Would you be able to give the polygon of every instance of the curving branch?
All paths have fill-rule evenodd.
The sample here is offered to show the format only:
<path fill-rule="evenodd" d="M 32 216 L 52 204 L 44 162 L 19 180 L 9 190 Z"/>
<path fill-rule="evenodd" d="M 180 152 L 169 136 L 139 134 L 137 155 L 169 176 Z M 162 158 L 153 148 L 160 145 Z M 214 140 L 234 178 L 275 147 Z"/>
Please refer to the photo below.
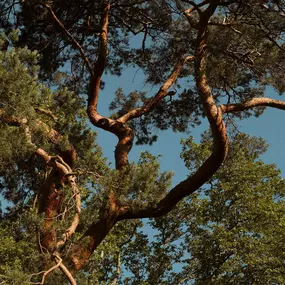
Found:
<path fill-rule="evenodd" d="M 74 174 L 72 173 L 72 169 L 70 168 L 68 164 L 65 163 L 61 157 L 57 156 L 54 161 L 54 167 L 57 169 L 61 171 L 62 175 L 66 178 L 68 183 L 71 187 L 73 193 L 73 197 L 72 197 L 75 201 L 75 207 L 76 211 L 71 223 L 71 224 L 66 230 L 62 236 L 61 240 L 57 242 L 56 247 L 57 251 L 58 250 L 65 245 L 66 241 L 74 234 L 76 230 L 80 220 L 81 206 L 81 199 L 80 192 L 77 186 Z"/>
<path fill-rule="evenodd" d="M 0 121 L 6 124 L 23 128 L 28 144 L 35 149 L 34 153 L 39 157 L 44 160 L 47 165 L 53 168 L 54 172 L 52 172 L 50 181 L 48 181 L 47 185 L 42 194 L 42 200 L 45 206 L 41 206 L 46 213 L 45 220 L 44 231 L 46 231 L 43 236 L 43 242 L 45 247 L 49 249 L 60 249 L 74 233 L 80 221 L 81 203 L 81 199 L 80 192 L 75 181 L 75 177 L 70 165 L 59 156 L 51 156 L 43 149 L 38 147 L 32 140 L 32 131 L 31 131 L 26 118 L 18 118 L 5 115 L 5 111 L 0 108 Z M 55 198 L 59 196 L 55 191 L 52 179 L 55 175 L 60 181 L 60 183 L 68 183 L 71 187 L 73 194 L 73 198 L 75 201 L 76 212 L 69 227 L 68 227 L 63 235 L 61 240 L 54 244 L 56 234 L 52 232 L 52 228 L 55 214 L 60 206 L 59 202 Z M 34 130 L 43 132 L 52 143 L 59 145 L 63 138 L 59 133 L 40 120 L 38 120 L 34 126 Z M 70 144 L 67 151 L 68 153 L 68 160 L 73 163 L 76 158 L 76 152 L 72 145 Z"/>
<path fill-rule="evenodd" d="M 88 95 L 88 103 L 87 112 L 91 123 L 95 126 L 103 129 L 114 134 L 118 137 L 118 142 L 115 150 L 115 154 L 116 168 L 119 170 L 123 169 L 128 163 L 128 154 L 132 147 L 133 142 L 134 138 L 134 133 L 132 129 L 126 125 L 119 121 L 110 119 L 99 114 L 97 110 L 97 107 L 101 82 L 101 78 L 105 68 L 107 59 L 108 28 L 109 14 L 110 9 L 111 5 L 108 1 L 104 1 L 105 5 L 101 17 L 101 32 L 99 38 L 99 48 L 98 57 L 94 67 L 93 73 L 91 77 Z"/>
<path fill-rule="evenodd" d="M 101 32 L 99 38 L 99 49 L 97 61 L 95 64 L 93 72 L 91 79 L 90 87 L 88 97 L 88 115 L 92 117 L 93 112 L 97 112 L 97 108 L 99 93 L 101 82 L 101 78 L 105 68 L 107 60 L 107 54 L 108 32 L 108 27 L 109 17 L 110 3 L 106 2 L 103 12 L 101 16 L 101 22 L 100 24 L 101 28 Z"/>
<path fill-rule="evenodd" d="M 118 203 L 117 198 L 114 192 L 111 192 L 108 198 L 108 206 L 103 204 L 100 210 L 100 216 L 97 222 L 92 223 L 84 234 L 82 238 L 75 244 L 73 246 L 71 250 L 71 261 L 75 270 L 81 269 L 88 261 L 90 257 L 93 252 L 100 244 L 109 233 L 117 222 L 118 221 L 119 207 Z"/>
<path fill-rule="evenodd" d="M 160 88 L 156 95 L 149 100 L 145 105 L 139 108 L 130 111 L 124 115 L 117 119 L 117 121 L 124 123 L 128 122 L 130 120 L 135 118 L 140 117 L 145 114 L 152 110 L 162 99 L 168 95 L 168 91 L 170 87 L 174 84 L 178 77 L 183 67 L 187 62 L 192 61 L 193 61 L 195 57 L 193 56 L 187 56 L 178 62 L 173 69 L 172 73 L 170 75 Z"/>
<path fill-rule="evenodd" d="M 71 285 L 75 285 L 77 284 L 71 273 L 63 263 L 61 258 L 57 252 L 53 254 L 54 259 L 58 262 L 60 270 L 63 272 L 69 281 Z"/>
<path fill-rule="evenodd" d="M 154 206 L 148 206 L 140 208 L 135 208 L 130 205 L 121 205 L 114 196 L 110 200 L 110 206 L 108 214 L 104 216 L 96 223 L 92 224 L 84 235 L 81 241 L 77 244 L 73 250 L 73 256 L 72 261 L 76 271 L 83 267 L 92 253 L 106 236 L 117 221 L 128 219 L 157 217 L 166 214 L 176 206 L 178 202 L 195 191 L 210 179 L 214 173 L 218 170 L 227 155 L 228 147 L 228 143 L 225 126 L 223 122 L 222 111 L 216 104 L 210 89 L 207 83 L 206 72 L 207 55 L 205 51 L 206 45 L 206 41 L 207 25 L 210 18 L 214 12 L 217 5 L 211 4 L 203 13 L 201 19 L 195 52 L 195 74 L 196 86 L 212 131 L 213 137 L 213 151 L 211 155 L 194 174 L 176 186 L 159 202 Z M 171 79 L 174 80 L 174 75 Z"/>
<path fill-rule="evenodd" d="M 197 44 L 195 50 L 195 77 L 197 90 L 201 99 L 205 113 L 208 119 L 212 133 L 213 139 L 213 150 L 210 156 L 194 174 L 176 186 L 154 207 L 147 207 L 143 209 L 136 209 L 128 205 L 125 205 L 120 208 L 119 220 L 127 219 L 157 217 L 166 214 L 180 201 L 185 197 L 191 194 L 208 181 L 219 168 L 223 162 L 228 152 L 228 141 L 226 133 L 226 129 L 223 121 L 221 108 L 218 107 L 215 102 L 206 78 L 206 67 L 207 59 L 206 48 L 207 26 L 209 20 L 218 5 L 210 4 L 208 8 L 202 13 L 197 39 Z"/>
<path fill-rule="evenodd" d="M 53 184 L 48 182 L 47 193 L 43 192 L 43 199 L 46 204 L 45 212 L 46 212 L 44 228 L 43 243 L 46 248 L 53 250 L 55 249 L 58 250 L 65 245 L 66 241 L 74 234 L 76 230 L 80 220 L 81 206 L 81 199 L 80 192 L 77 186 L 76 182 L 75 177 L 70 166 L 59 156 L 50 156 L 47 152 L 40 148 L 37 148 L 35 144 L 31 141 L 31 134 L 28 126 L 24 126 L 25 131 L 28 141 L 32 146 L 36 148 L 35 153 L 45 161 L 47 165 L 53 167 L 54 171 L 51 175 L 51 179 L 55 176 L 58 177 L 55 173 L 59 172 L 59 177 L 60 183 L 68 183 L 71 187 L 73 194 L 73 198 L 75 201 L 75 214 L 72 220 L 71 224 L 62 235 L 62 239 L 55 244 L 55 234 L 52 229 L 55 217 L 54 216 L 58 211 L 58 207 L 61 206 L 57 199 L 58 195 L 55 191 Z"/>
<path fill-rule="evenodd" d="M 45 280 L 48 274 L 50 274 L 50 273 L 58 268 L 63 272 L 69 281 L 71 285 L 76 285 L 76 281 L 75 280 L 70 272 L 63 263 L 63 261 L 62 259 L 56 251 L 52 256 L 52 257 L 56 263 L 56 264 L 46 271 L 42 271 L 31 275 L 31 277 L 37 275 L 43 274 L 41 282 L 30 282 L 29 284 L 37 285 L 41 285 L 45 284 Z"/>
<path fill-rule="evenodd" d="M 46 271 L 37 273 L 38 274 L 42 274 L 43 272 L 43 274 L 41 282 L 35 282 L 37 283 L 32 282 L 31 284 L 36 284 L 43 285 L 45 282 L 45 280 L 48 274 L 49 274 L 53 271 L 59 267 L 60 267 L 60 266 L 62 262 L 62 260 L 63 259 L 59 258 L 57 263 L 55 264 L 57 265 L 55 265 Z"/>
<path fill-rule="evenodd" d="M 285 110 L 285 102 L 282 101 L 269 98 L 254 98 L 250 100 L 242 103 L 234 104 L 221 105 L 220 107 L 222 112 L 225 113 L 231 113 L 243 111 L 254 108 L 255 107 L 271 107 L 283 110 Z"/>

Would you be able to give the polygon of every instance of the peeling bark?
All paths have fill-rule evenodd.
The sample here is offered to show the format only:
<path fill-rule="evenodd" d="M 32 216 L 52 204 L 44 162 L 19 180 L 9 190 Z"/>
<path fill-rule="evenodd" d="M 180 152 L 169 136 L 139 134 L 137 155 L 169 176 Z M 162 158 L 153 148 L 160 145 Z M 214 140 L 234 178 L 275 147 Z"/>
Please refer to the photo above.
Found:
<path fill-rule="evenodd" d="M 45 212 L 45 219 L 42 231 L 41 232 L 41 243 L 43 247 L 49 252 L 54 252 L 56 249 L 57 236 L 56 229 L 56 223 L 57 217 L 62 211 L 62 204 L 64 196 L 62 192 L 57 185 L 59 182 L 64 184 L 64 176 L 60 174 L 57 170 L 52 170 L 46 183 L 43 193 L 41 193 L 41 201 L 39 207 L 39 213 Z"/>
<path fill-rule="evenodd" d="M 207 24 L 209 19 L 216 9 L 210 4 L 209 7 L 204 13 L 199 30 L 195 55 L 195 77 L 197 89 L 199 94 L 212 131 L 214 147 L 212 154 L 196 172 L 190 177 L 173 188 L 156 206 L 148 207 L 141 209 L 135 209 L 127 205 L 118 206 L 117 200 L 113 202 L 117 210 L 112 214 L 108 214 L 106 218 L 101 219 L 90 227 L 85 236 L 90 236 L 90 240 L 84 252 L 81 251 L 82 257 L 79 261 L 77 253 L 76 260 L 73 260 L 76 270 L 80 269 L 87 261 L 92 252 L 100 243 L 117 221 L 127 219 L 157 217 L 167 213 L 181 200 L 195 191 L 206 182 L 208 181 L 221 165 L 227 155 L 228 145 L 225 126 L 223 121 L 221 108 L 216 105 L 212 94 L 210 88 L 207 83 L 206 72 L 206 62 L 207 56 L 205 50 Z M 165 93 L 160 93 L 163 97 Z M 183 64 L 178 67 L 182 68 Z"/>

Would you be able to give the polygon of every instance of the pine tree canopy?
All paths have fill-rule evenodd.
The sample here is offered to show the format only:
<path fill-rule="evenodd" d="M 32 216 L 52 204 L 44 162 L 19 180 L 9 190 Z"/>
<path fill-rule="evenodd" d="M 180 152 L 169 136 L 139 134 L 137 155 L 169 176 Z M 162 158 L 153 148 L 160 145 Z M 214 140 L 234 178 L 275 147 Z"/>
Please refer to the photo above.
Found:
<path fill-rule="evenodd" d="M 234 122 L 254 116 L 261 117 L 266 107 L 285 110 L 285 101 L 267 97 L 269 87 L 281 95 L 285 92 L 285 1 L 239 0 L 208 0 L 200 1 L 178 0 L 90 0 L 78 1 L 42 0 L 1 0 L 0 6 L 0 190 L 2 205 L 0 212 L 0 284 L 26 285 L 39 284 L 168 285 L 285 284 L 284 243 L 285 217 L 285 182 L 276 166 L 261 161 L 268 144 L 262 139 L 240 132 Z M 172 185 L 173 172 L 160 171 L 159 153 L 143 152 L 137 162 L 129 162 L 129 153 L 139 144 L 154 145 L 163 130 L 185 133 L 198 126 L 205 119 L 209 125 L 198 144 L 191 136 L 181 141 L 182 148 L 181 157 L 190 174 L 176 185 Z M 97 102 L 107 102 L 102 93 L 105 87 L 115 84 L 112 79 L 121 78 L 125 69 L 138 70 L 143 74 L 143 84 L 153 87 L 127 92 L 121 86 L 132 85 L 123 81 L 114 94 L 109 94 L 108 112 L 102 114 Z M 98 129 L 111 133 L 117 140 L 114 153 L 115 167 L 108 163 L 96 138 Z"/>

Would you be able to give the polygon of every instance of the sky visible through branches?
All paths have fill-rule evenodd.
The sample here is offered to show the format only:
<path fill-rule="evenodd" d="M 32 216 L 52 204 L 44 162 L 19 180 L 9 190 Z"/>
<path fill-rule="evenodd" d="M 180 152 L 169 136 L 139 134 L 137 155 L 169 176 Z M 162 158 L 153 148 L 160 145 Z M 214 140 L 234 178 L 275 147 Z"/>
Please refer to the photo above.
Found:
<path fill-rule="evenodd" d="M 285 158 L 281 155 L 284 151 L 285 143 L 285 133 L 283 124 L 285 115 L 283 111 L 270 108 L 266 108 L 264 112 L 260 117 L 256 118 L 252 116 L 248 119 L 241 120 L 235 120 L 235 126 L 242 132 L 249 134 L 253 136 L 262 137 L 266 140 L 269 145 L 268 151 L 262 157 L 265 163 L 275 163 L 284 176 L 285 170 Z M 191 134 L 194 138 L 195 142 L 199 143 L 201 133 L 208 129 L 208 123 L 204 119 L 201 125 L 195 128 L 190 130 L 189 134 L 175 133 L 171 130 L 163 131 L 159 131 L 158 141 L 151 146 L 147 145 L 135 145 L 130 153 L 130 161 L 137 161 L 141 152 L 147 150 L 153 154 L 162 156 L 160 160 L 162 171 L 174 171 L 173 185 L 179 183 L 189 172 L 180 157 L 181 148 L 180 143 L 180 138 L 186 138 Z M 103 75 L 103 81 L 108 82 L 103 90 L 99 99 L 98 107 L 100 112 L 105 115 L 109 114 L 108 106 L 117 88 L 121 87 L 126 95 L 135 90 L 142 90 L 147 92 L 151 95 L 155 93 L 158 88 L 144 83 L 144 77 L 141 70 L 130 68 L 126 68 L 121 77 L 116 77 L 108 75 Z M 111 134 L 102 130 L 97 128 L 98 138 L 98 142 L 102 149 L 104 154 L 110 162 L 114 164 L 114 157 L 113 153 L 117 139 Z M 282 100 L 282 97 L 272 88 L 266 88 L 265 97 Z"/>
<path fill-rule="evenodd" d="M 202 124 L 194 128 L 190 128 L 188 133 L 175 133 L 171 130 L 161 131 L 155 129 L 156 134 L 159 134 L 158 139 L 152 146 L 148 145 L 135 145 L 129 155 L 130 161 L 137 161 L 142 151 L 148 151 L 155 156 L 160 154 L 161 171 L 173 171 L 174 175 L 172 181 L 172 185 L 176 185 L 187 176 L 189 172 L 180 156 L 182 148 L 179 141 L 183 138 L 187 138 L 191 135 L 196 143 L 200 142 L 201 135 L 209 126 L 207 120 L 202 119 Z M 284 118 L 284 111 L 272 108 L 266 108 L 263 114 L 256 119 L 253 115 L 249 118 L 241 120 L 236 119 L 234 123 L 240 132 L 246 133 L 252 136 L 263 137 L 269 145 L 268 151 L 261 156 L 265 163 L 269 164 L 274 163 L 281 171 L 283 176 L 285 172 L 285 161 L 282 155 L 285 145 L 285 133 L 283 124 Z M 100 113 L 106 116 L 110 115 L 109 106 L 114 97 L 114 94 L 118 88 L 122 88 L 123 92 L 127 94 L 134 91 L 145 91 L 149 96 L 153 96 L 159 89 L 159 85 L 155 86 L 145 83 L 145 79 L 142 69 L 127 67 L 123 70 L 122 75 L 119 77 L 108 74 L 103 75 L 102 80 L 107 83 L 101 91 L 98 104 L 98 109 Z M 98 133 L 97 142 L 102 148 L 103 154 L 114 167 L 114 152 L 117 141 L 117 139 L 114 135 L 99 128 L 95 128 L 90 123 L 90 127 Z M 266 89 L 265 96 L 274 99 L 282 100 L 282 97 L 271 87 Z M 131 42 L 133 48 L 140 46 L 142 40 L 140 35 L 136 35 Z M 2 200 L 2 210 L 6 209 L 6 203 Z M 187 86 L 182 85 L 180 89 L 187 88 Z"/>

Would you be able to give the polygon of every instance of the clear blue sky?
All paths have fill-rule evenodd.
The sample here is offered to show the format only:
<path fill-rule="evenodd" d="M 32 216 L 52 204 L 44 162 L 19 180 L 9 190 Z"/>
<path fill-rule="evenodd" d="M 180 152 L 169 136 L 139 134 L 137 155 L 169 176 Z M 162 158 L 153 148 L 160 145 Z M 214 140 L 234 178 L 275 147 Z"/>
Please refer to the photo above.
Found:
<path fill-rule="evenodd" d="M 254 117 L 237 122 L 240 131 L 257 136 L 262 136 L 270 145 L 269 149 L 263 158 L 266 163 L 275 163 L 281 170 L 284 175 L 285 171 L 285 162 L 283 157 L 285 154 L 285 133 L 283 123 L 285 120 L 285 113 L 284 111 L 271 108 L 267 108 L 263 115 L 258 118 Z M 186 178 L 188 171 L 180 157 L 181 148 L 180 139 L 188 137 L 189 134 L 174 133 L 171 131 L 158 131 L 159 136 L 159 140 L 152 146 L 147 145 L 143 146 L 134 145 L 130 153 L 129 157 L 131 161 L 136 161 L 142 151 L 148 150 L 155 155 L 162 154 L 161 163 L 161 170 L 174 171 L 173 185 L 175 185 Z M 121 87 L 126 94 L 135 90 L 142 90 L 147 91 L 150 96 L 155 93 L 159 86 L 151 86 L 144 83 L 143 75 L 141 71 L 131 68 L 127 68 L 123 73 L 121 77 L 112 77 L 108 75 L 104 75 L 102 79 L 106 82 L 105 89 L 100 94 L 98 109 L 102 115 L 109 115 L 108 104 L 112 99 L 117 88 Z M 104 155 L 114 164 L 113 154 L 117 140 L 114 135 L 97 129 L 98 135 L 98 144 L 102 147 Z M 202 124 L 191 131 L 191 135 L 193 135 L 196 142 L 199 142 L 201 133 L 208 128 L 208 124 L 205 119 Z M 266 97 L 277 98 L 275 99 L 283 100 L 273 89 L 268 88 L 266 92 Z"/>

